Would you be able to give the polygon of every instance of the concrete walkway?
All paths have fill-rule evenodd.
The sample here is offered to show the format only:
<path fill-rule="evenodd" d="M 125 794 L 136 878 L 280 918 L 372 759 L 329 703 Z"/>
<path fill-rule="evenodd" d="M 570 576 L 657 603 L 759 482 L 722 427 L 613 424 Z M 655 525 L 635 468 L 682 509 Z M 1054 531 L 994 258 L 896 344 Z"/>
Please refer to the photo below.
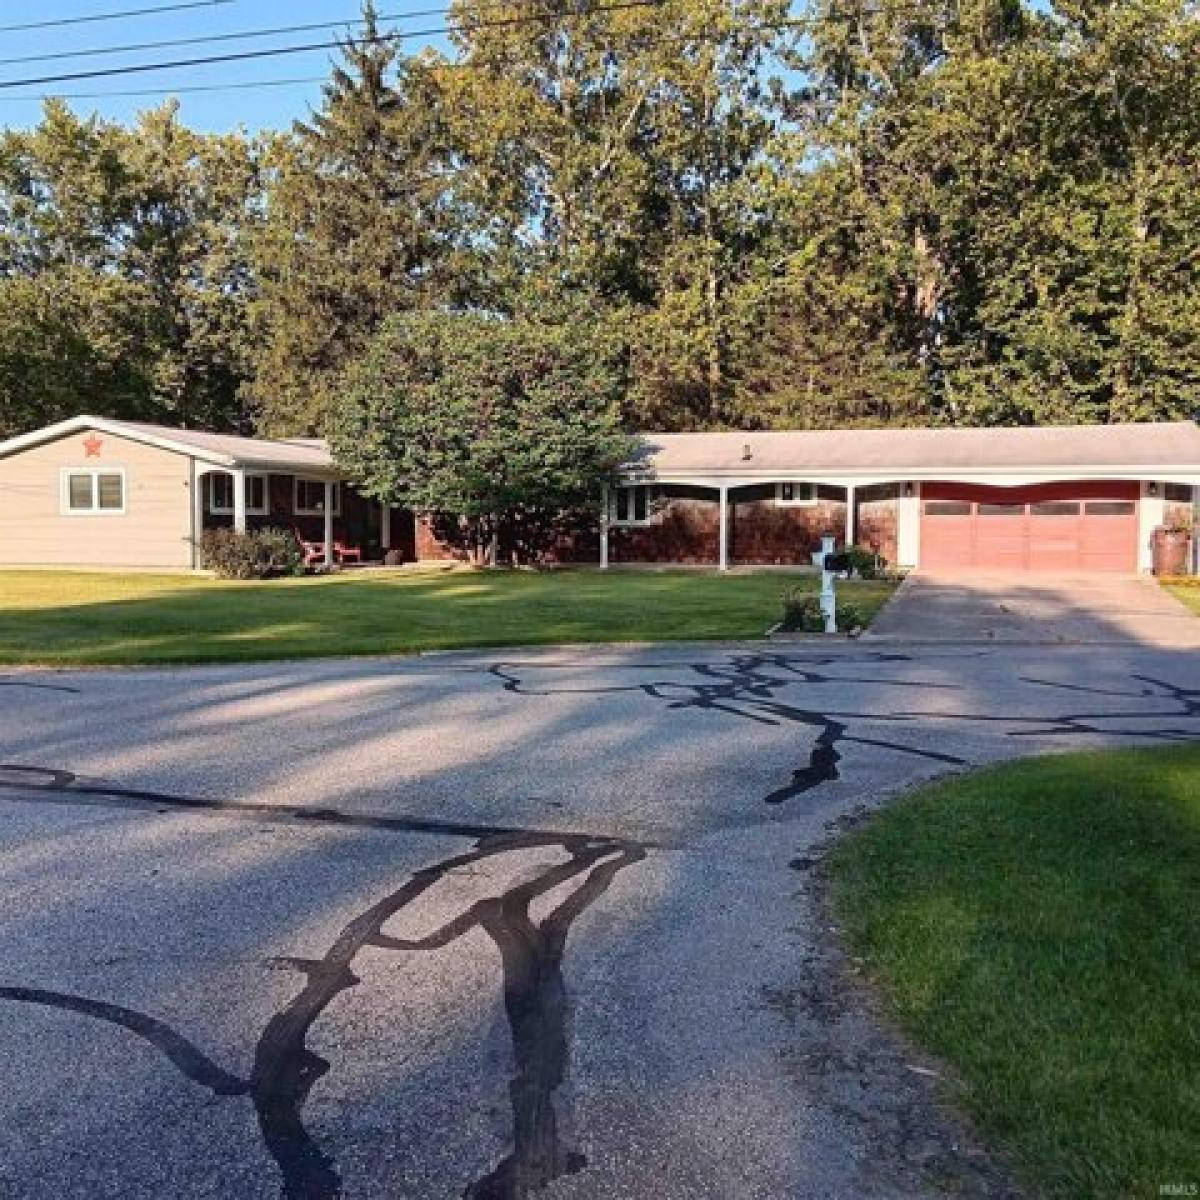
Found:
<path fill-rule="evenodd" d="M 910 642 L 1001 642 L 1027 644 L 1134 644 L 1200 649 L 1200 620 L 1152 579 L 1134 576 L 1009 574 L 986 572 L 958 572 L 951 574 L 917 572 L 909 576 L 874 623 L 866 639 Z"/>

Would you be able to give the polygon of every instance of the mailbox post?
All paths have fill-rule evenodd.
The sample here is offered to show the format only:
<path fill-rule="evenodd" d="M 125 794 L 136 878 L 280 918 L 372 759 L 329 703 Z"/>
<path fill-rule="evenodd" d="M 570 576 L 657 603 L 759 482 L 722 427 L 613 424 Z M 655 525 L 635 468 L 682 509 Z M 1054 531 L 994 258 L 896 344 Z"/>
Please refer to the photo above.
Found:
<path fill-rule="evenodd" d="M 821 611 L 825 621 L 825 633 L 830 634 L 837 633 L 836 610 L 835 572 L 832 561 L 836 540 L 831 536 L 822 537 L 822 578 L 820 598 Z"/>
<path fill-rule="evenodd" d="M 836 560 L 841 556 L 835 556 L 836 538 L 826 535 L 822 540 L 821 550 L 812 552 L 813 563 L 821 569 L 820 609 L 825 622 L 825 633 L 830 634 L 837 632 L 835 579 L 838 571 L 844 569 L 843 565 Z"/>

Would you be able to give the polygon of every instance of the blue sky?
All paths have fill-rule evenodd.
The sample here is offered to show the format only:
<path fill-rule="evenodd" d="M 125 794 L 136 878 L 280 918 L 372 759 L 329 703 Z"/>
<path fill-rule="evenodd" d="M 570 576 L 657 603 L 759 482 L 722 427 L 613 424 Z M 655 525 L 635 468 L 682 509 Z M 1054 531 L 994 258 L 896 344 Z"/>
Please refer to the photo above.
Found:
<path fill-rule="evenodd" d="M 228 33 L 312 22 L 355 21 L 361 10 L 356 0 L 228 0 L 194 9 L 54 28 L 0 32 L 0 59 L 103 48 L 170 39 Z M 69 93 L 71 106 L 82 113 L 94 112 L 121 122 L 130 122 L 139 110 L 155 106 L 171 94 L 170 89 L 275 80 L 325 78 L 332 51 L 320 50 L 248 61 L 175 68 L 167 70 L 59 83 L 0 88 L 0 126 L 23 127 L 38 122 L 42 94 Z M 216 131 L 286 127 L 320 101 L 320 82 L 308 81 L 274 86 L 179 94 L 183 121 L 195 129 Z M 333 29 L 213 44 L 43 61 L 0 64 L 0 83 L 33 77 L 330 40 Z M 157 6 L 171 0 L 0 0 L 0 26 Z M 445 0 L 376 0 L 380 14 L 403 14 L 440 7 Z M 426 29 L 445 25 L 444 17 L 428 15 L 386 24 L 386 28 Z M 408 42 L 407 50 L 432 42 L 444 45 L 444 39 L 424 37 Z M 110 93 L 134 91 L 152 94 L 119 97 Z"/>

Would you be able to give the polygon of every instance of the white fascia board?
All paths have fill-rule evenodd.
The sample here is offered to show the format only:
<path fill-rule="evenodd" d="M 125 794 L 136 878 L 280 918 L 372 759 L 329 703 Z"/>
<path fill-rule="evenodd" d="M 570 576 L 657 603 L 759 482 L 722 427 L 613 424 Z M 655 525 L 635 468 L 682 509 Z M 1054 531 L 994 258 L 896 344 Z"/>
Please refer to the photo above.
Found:
<path fill-rule="evenodd" d="M 1156 466 L 1141 465 L 1091 468 L 1074 467 L 991 470 L 948 468 L 901 469 L 890 473 L 871 471 L 830 473 L 796 470 L 749 472 L 659 472 L 648 470 L 622 472 L 622 480 L 628 482 L 712 488 L 741 488 L 777 482 L 808 482 L 835 487 L 862 486 L 924 480 L 997 486 L 1024 486 L 1053 482 L 1073 482 L 1093 480 L 1155 481 L 1200 486 L 1200 468 L 1194 466 Z"/>
<path fill-rule="evenodd" d="M 188 444 L 130 428 L 117 421 L 83 415 L 71 418 L 0 443 L 0 458 L 86 430 L 94 430 L 175 453 L 223 467 L 234 467 L 240 465 L 234 458 Z"/>
<path fill-rule="evenodd" d="M 289 463 L 276 460 L 264 461 L 247 458 L 237 458 L 236 463 L 237 467 L 253 473 L 283 475 L 294 475 L 306 478 L 327 480 L 334 482 L 345 482 L 349 477 L 341 473 L 335 467 L 328 465 L 314 465 L 306 463 Z"/>

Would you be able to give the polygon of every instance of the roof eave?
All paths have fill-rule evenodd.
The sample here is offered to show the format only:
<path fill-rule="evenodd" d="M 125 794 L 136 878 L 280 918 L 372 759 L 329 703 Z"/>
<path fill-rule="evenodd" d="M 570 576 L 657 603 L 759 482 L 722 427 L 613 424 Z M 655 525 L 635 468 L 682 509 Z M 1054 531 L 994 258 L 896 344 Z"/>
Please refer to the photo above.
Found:
<path fill-rule="evenodd" d="M 187 443 L 153 435 L 107 418 L 83 415 L 70 418 L 0 443 L 0 459 L 84 430 L 93 429 L 118 437 L 201 460 L 217 466 L 236 468 L 241 465 L 237 459 Z"/>

